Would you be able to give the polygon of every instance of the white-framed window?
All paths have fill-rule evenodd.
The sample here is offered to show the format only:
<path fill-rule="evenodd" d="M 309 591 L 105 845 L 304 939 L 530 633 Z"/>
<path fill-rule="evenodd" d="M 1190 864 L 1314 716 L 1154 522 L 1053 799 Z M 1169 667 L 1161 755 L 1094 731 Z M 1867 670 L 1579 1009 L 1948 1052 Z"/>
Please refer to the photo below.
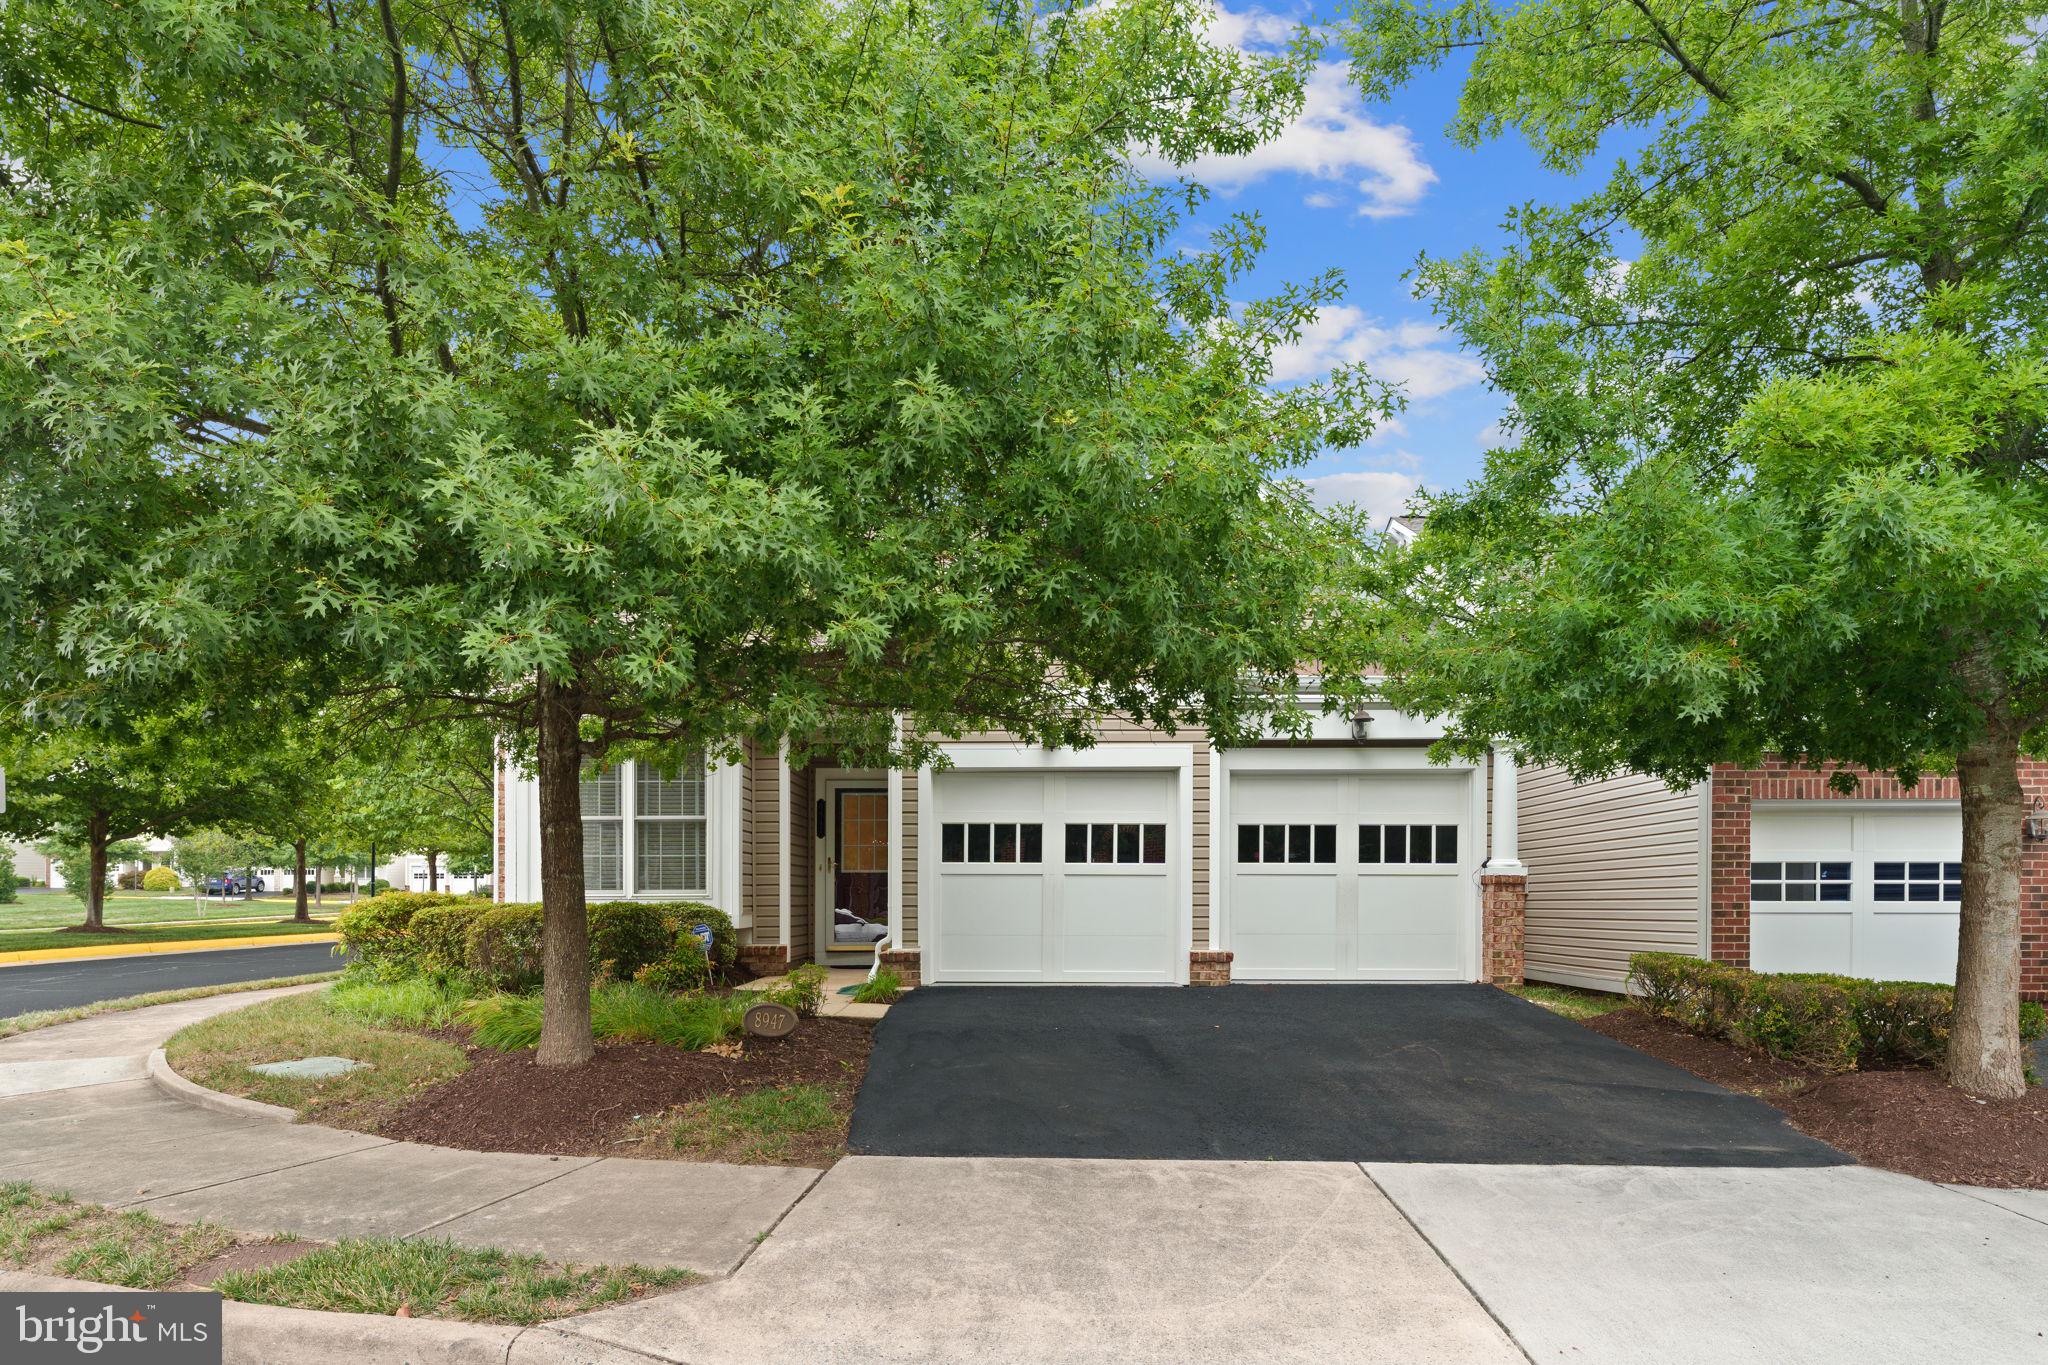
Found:
<path fill-rule="evenodd" d="M 1043 856 L 1043 824 L 1038 822 L 947 822 L 942 825 L 941 861 L 948 864 L 979 863 L 1041 863 Z"/>
<path fill-rule="evenodd" d="M 1458 860 L 1458 828 L 1455 824 L 1433 825 L 1363 824 L 1359 827 L 1358 861 L 1362 864 L 1455 864 Z"/>
<path fill-rule="evenodd" d="M 617 894 L 624 891 L 624 809 L 622 769 L 616 766 L 583 775 L 581 783 L 581 813 L 583 818 L 585 890 L 589 893 Z"/>
<path fill-rule="evenodd" d="M 1162 823 L 1076 823 L 1065 825 L 1065 861 L 1072 864 L 1164 864 L 1166 860 L 1166 826 Z"/>
<path fill-rule="evenodd" d="M 586 893 L 600 896 L 640 895 L 673 898 L 709 897 L 709 842 L 706 764 L 695 757 L 675 767 L 664 768 L 633 761 L 585 774 L 581 784 Z"/>
<path fill-rule="evenodd" d="M 693 758 L 674 771 L 665 771 L 642 764 L 634 764 L 634 877 L 636 893 L 707 893 L 708 884 L 708 823 L 706 813 L 706 776 L 703 761 Z"/>

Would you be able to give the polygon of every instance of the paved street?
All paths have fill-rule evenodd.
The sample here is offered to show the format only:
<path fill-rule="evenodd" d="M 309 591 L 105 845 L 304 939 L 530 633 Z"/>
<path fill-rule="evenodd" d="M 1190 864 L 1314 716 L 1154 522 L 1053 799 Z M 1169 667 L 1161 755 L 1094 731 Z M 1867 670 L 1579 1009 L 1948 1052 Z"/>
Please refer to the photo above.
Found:
<path fill-rule="evenodd" d="M 331 943 L 321 942 L 26 964 L 0 967 L 0 1018 L 38 1010 L 64 1008 L 147 993 L 331 971 L 341 966 Z"/>

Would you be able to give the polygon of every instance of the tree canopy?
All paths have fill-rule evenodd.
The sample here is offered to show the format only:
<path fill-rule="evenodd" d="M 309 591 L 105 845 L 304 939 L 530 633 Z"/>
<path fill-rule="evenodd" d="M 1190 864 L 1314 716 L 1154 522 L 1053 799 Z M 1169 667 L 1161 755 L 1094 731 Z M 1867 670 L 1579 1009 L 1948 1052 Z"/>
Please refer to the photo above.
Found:
<path fill-rule="evenodd" d="M 1362 87 L 1385 93 L 1419 65 L 1475 50 L 1453 134 L 1469 142 L 1515 130 L 1557 171 L 1582 172 L 1608 152 L 1621 154 L 1606 181 L 1573 202 L 1519 209 L 1502 253 L 1423 262 L 1417 277 L 1511 401 L 1506 440 L 1473 488 L 1431 499 L 1417 553 L 1386 558 L 1380 650 L 1405 705 L 1456 716 L 1449 748 L 1475 753 L 1498 735 L 1582 778 L 1632 768 L 1681 782 L 1773 750 L 1799 762 L 1960 774 L 1966 868 L 1951 1078 L 1980 1094 L 2017 1094 L 2023 1075 L 2016 1028 L 2020 799 L 2014 764 L 2048 726 L 2048 637 L 2044 637 L 2048 381 L 2039 340 L 2048 287 L 2048 88 L 2042 3 L 1745 6 L 1567 0 L 1426 10 L 1388 1 L 1358 10 L 1351 41 Z"/>
<path fill-rule="evenodd" d="M 1342 661 L 1351 600 L 1330 590 L 1356 530 L 1312 513 L 1285 475 L 1318 449 L 1360 438 L 1387 395 L 1358 372 L 1274 392 L 1269 355 L 1339 290 L 1331 275 L 1247 304 L 1239 295 L 1262 232 L 1237 219 L 1202 253 L 1177 249 L 1200 188 L 1147 186 L 1129 166 L 1133 145 L 1176 159 L 1252 148 L 1297 108 L 1307 50 L 1268 60 L 1210 46 L 1195 0 L 1021 9 L 961 2 L 513 0 L 492 10 L 394 0 L 328 10 L 274 0 L 200 12 L 164 0 L 92 8 L 29 0 L 0 13 L 0 112 L 12 156 L 0 229 L 0 309 L 16 322 L 0 352 L 0 516 L 25 536 L 0 658 L 44 709 L 92 712 L 106 695 L 74 677 L 165 690 L 236 657 L 328 652 L 343 688 L 484 718 L 541 776 L 551 1062 L 588 1056 L 577 771 L 623 744 L 733 752 L 741 738 L 907 763 L 936 735 L 992 725 L 1047 742 L 1088 743 L 1088 717 L 1108 711 L 1242 739 L 1289 699 L 1298 660 Z M 128 515 L 100 529 L 85 510 L 110 490 Z"/>

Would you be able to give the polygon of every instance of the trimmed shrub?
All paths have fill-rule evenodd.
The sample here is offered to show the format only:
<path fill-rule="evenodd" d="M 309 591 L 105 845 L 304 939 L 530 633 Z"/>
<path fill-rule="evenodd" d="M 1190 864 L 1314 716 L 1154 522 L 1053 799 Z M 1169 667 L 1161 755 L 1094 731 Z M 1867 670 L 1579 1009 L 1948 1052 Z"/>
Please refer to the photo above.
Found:
<path fill-rule="evenodd" d="M 144 873 L 142 869 L 127 869 L 118 873 L 115 878 L 116 889 L 131 891 L 143 890 Z"/>
<path fill-rule="evenodd" d="M 633 976 L 635 981 L 652 988 L 677 993 L 701 990 L 710 984 L 711 976 L 709 964 L 702 947 L 694 935 L 685 934 L 675 940 L 666 956 L 661 960 L 643 967 Z"/>
<path fill-rule="evenodd" d="M 10 859 L 0 858 L 0 904 L 12 904 L 18 902 L 18 890 L 22 882 L 15 870 Z"/>
<path fill-rule="evenodd" d="M 413 950 L 408 931 L 415 914 L 427 907 L 448 903 L 456 898 L 439 894 L 392 892 L 352 902 L 335 920 L 335 929 L 343 948 L 381 975 L 402 974 L 413 969 Z"/>
<path fill-rule="evenodd" d="M 1953 987 L 1934 983 L 1892 982 L 1816 973 L 1759 973 L 1678 953 L 1637 953 L 1630 958 L 1629 987 L 1640 1006 L 1697 1033 L 1764 1050 L 1771 1055 L 1833 1071 L 1939 1065 L 1945 1056 L 1953 1014 Z M 2048 1033 L 2048 1010 L 2031 1002 L 2020 1002 L 2021 1038 L 2030 1042 Z"/>
<path fill-rule="evenodd" d="M 677 936 L 661 906 L 631 902 L 600 902 L 588 905 L 589 944 L 593 975 L 601 979 L 632 981 L 643 968 L 666 959 Z"/>
<path fill-rule="evenodd" d="M 148 869 L 143 875 L 141 881 L 142 889 L 153 892 L 174 892 L 180 889 L 181 881 L 175 870 L 168 866 L 159 866 Z"/>
<path fill-rule="evenodd" d="M 727 913 L 715 907 L 701 902 L 671 902 L 658 905 L 668 934 L 673 941 L 691 937 L 697 924 L 708 927 L 712 935 L 712 946 L 706 955 L 713 980 L 726 980 L 737 959 L 738 941 L 736 929 Z"/>
<path fill-rule="evenodd" d="M 468 969 L 478 977 L 501 990 L 526 991 L 541 982 L 544 911 L 539 902 L 495 905 L 472 918 L 465 940 L 465 959 Z"/>
<path fill-rule="evenodd" d="M 782 984 L 759 993 L 761 999 L 789 1007 L 804 1017 L 815 1017 L 822 1005 L 824 985 L 827 979 L 827 970 L 821 963 L 807 962 L 791 968 Z"/>
<path fill-rule="evenodd" d="M 469 970 L 468 938 L 471 928 L 488 907 L 466 898 L 448 896 L 440 903 L 424 907 L 416 912 L 406 930 L 408 963 L 414 971 L 445 977 Z"/>

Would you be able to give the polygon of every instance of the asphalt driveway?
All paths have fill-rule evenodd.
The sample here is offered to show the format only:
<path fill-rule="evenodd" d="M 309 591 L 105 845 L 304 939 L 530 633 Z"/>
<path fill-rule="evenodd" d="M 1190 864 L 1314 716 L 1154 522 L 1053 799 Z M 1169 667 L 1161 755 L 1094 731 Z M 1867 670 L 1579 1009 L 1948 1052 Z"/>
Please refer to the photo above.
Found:
<path fill-rule="evenodd" d="M 882 1020 L 850 1130 L 852 1152 L 885 1155 L 1783 1167 L 1845 1164 L 1848 1157 L 1797 1132 L 1763 1102 L 1711 1084 L 1524 1001 L 1485 985 L 1232 986 L 1221 989 L 930 987 L 909 993 Z"/>

